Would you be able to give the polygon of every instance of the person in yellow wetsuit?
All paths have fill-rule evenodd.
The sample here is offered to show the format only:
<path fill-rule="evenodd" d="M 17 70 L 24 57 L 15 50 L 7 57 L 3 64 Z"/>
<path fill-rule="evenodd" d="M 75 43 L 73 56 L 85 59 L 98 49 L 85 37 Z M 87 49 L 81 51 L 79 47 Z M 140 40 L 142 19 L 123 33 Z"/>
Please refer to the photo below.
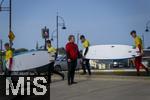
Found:
<path fill-rule="evenodd" d="M 140 69 L 141 67 L 145 69 L 147 73 L 147 75 L 149 75 L 149 71 L 148 68 L 145 67 L 142 63 L 143 49 L 143 45 L 142 40 L 140 36 L 137 36 L 136 31 L 134 30 L 130 32 L 130 33 L 134 40 L 135 44 L 135 47 L 140 51 L 137 53 L 140 53 L 140 56 L 136 57 L 135 58 L 134 63 L 137 70 L 137 74 L 139 77 L 140 73 Z"/>
<path fill-rule="evenodd" d="M 5 43 L 4 46 L 6 51 L 5 52 L 5 57 L 6 65 L 8 69 L 8 71 L 9 73 L 7 74 L 10 74 L 12 70 L 13 58 L 13 52 L 10 47 L 9 43 Z"/>
<path fill-rule="evenodd" d="M 91 70 L 90 66 L 89 59 L 86 59 L 85 57 L 89 49 L 90 43 L 85 37 L 84 35 L 81 35 L 80 38 L 82 44 L 85 49 L 85 51 L 83 55 L 82 62 L 83 75 L 84 74 L 86 74 L 86 68 L 88 70 L 88 74 L 91 75 Z"/>
<path fill-rule="evenodd" d="M 11 72 L 12 67 L 13 55 L 13 53 L 11 49 L 10 48 L 9 43 L 5 43 L 5 45 L 4 45 L 6 50 L 5 55 L 5 59 L 9 69 Z"/>
<path fill-rule="evenodd" d="M 51 81 L 51 75 L 54 73 L 60 75 L 64 81 L 64 74 L 59 72 L 56 70 L 55 70 L 54 66 L 55 62 L 55 59 L 50 59 L 51 63 L 50 68 L 50 83 Z M 47 45 L 47 49 L 48 53 L 53 54 L 57 55 L 56 54 L 56 49 L 51 45 L 51 41 L 49 40 L 46 41 Z"/>

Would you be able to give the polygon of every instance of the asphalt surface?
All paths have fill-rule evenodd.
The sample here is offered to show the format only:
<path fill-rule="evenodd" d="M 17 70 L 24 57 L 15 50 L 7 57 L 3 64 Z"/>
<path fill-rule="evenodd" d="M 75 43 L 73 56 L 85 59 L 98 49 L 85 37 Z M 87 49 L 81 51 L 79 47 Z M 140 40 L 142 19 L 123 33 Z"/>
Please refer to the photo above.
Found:
<path fill-rule="evenodd" d="M 146 77 L 147 76 L 138 76 L 140 77 L 134 76 L 130 76 L 112 75 L 93 75 L 89 77 L 88 75 L 76 75 L 76 79 L 75 80 L 79 83 L 69 86 L 67 85 L 67 81 L 62 81 L 60 77 L 55 75 L 51 78 L 53 78 L 53 83 L 51 83 L 50 88 L 50 100 L 150 100 L 150 76 Z"/>

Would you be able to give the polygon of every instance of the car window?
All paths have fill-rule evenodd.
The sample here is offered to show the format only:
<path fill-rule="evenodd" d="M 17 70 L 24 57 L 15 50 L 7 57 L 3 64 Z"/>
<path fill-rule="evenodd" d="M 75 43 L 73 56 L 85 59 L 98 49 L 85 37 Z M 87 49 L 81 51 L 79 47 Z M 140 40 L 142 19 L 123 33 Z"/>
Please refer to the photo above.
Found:
<path fill-rule="evenodd" d="M 66 61 L 67 60 L 66 56 L 62 58 L 62 61 Z"/>

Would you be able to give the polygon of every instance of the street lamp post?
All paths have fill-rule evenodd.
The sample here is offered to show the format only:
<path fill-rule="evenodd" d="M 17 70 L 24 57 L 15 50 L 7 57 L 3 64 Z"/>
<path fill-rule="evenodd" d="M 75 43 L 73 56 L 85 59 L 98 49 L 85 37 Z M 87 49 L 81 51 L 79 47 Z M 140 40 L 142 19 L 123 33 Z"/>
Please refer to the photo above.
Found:
<path fill-rule="evenodd" d="M 77 44 L 79 47 L 79 40 L 80 36 L 79 38 L 80 34 L 81 33 L 77 33 Z"/>
<path fill-rule="evenodd" d="M 9 5 L 10 9 L 9 14 L 9 33 L 12 32 L 12 4 L 11 0 L 9 0 Z M 10 46 L 12 46 L 12 42 L 9 38 Z"/>
<path fill-rule="evenodd" d="M 12 32 L 12 0 L 9 0 L 9 7 L 2 7 L 2 5 L 4 1 L 5 0 L 2 0 L 0 4 L 0 11 L 9 11 L 9 33 Z M 12 42 L 10 38 L 9 40 L 11 48 L 12 46 Z"/>
<path fill-rule="evenodd" d="M 59 31 L 58 26 L 59 28 L 58 22 L 58 18 L 59 18 L 57 14 L 56 19 L 56 32 L 57 36 L 56 34 L 57 40 L 57 56 L 58 54 L 58 49 L 59 43 L 58 45 L 59 39 L 58 41 L 59 35 L 58 37 Z"/>
<path fill-rule="evenodd" d="M 150 22 L 149 20 L 146 24 L 146 27 L 145 32 L 149 32 L 150 26 L 149 27 Z"/>
<path fill-rule="evenodd" d="M 3 66 L 3 59 L 2 61 L 3 57 L 3 53 L 2 55 L 3 51 L 2 53 L 3 48 L 3 44 L 1 39 L 0 42 L 0 62 L 1 64 L 0 65 Z M 2 68 L 2 67 L 1 66 L 1 68 Z"/>
<path fill-rule="evenodd" d="M 54 36 L 54 34 L 56 31 L 56 29 L 52 31 L 51 35 L 51 39 L 49 40 L 54 41 L 54 38 L 57 36 Z"/>
<path fill-rule="evenodd" d="M 149 32 L 150 26 L 149 27 L 150 22 L 149 20 L 146 24 L 146 27 L 145 32 Z M 145 38 L 144 40 L 145 36 L 144 38 L 144 32 L 143 34 L 143 42 L 145 42 Z"/>
<path fill-rule="evenodd" d="M 63 18 L 64 17 L 62 17 L 57 14 L 56 19 L 56 29 L 57 37 L 56 35 L 57 39 L 57 56 L 58 54 L 59 42 L 59 26 L 62 26 L 62 29 L 66 29 L 65 22 Z M 59 23 L 59 19 L 60 19 L 64 22 L 60 23 Z"/>
<path fill-rule="evenodd" d="M 143 44 L 143 48 L 145 48 L 145 41 L 144 32 L 142 35 Z"/>

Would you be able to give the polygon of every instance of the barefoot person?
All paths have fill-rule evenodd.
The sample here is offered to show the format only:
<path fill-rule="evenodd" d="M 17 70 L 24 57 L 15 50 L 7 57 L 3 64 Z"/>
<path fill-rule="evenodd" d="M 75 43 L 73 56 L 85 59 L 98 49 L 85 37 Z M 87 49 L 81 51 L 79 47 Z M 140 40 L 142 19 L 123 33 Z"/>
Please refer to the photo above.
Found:
<path fill-rule="evenodd" d="M 140 56 L 135 58 L 134 63 L 137 70 L 137 74 L 139 77 L 140 73 L 140 69 L 141 67 L 145 69 L 147 73 L 148 76 L 149 72 L 148 68 L 145 67 L 142 63 L 143 49 L 142 39 L 138 36 L 137 35 L 135 30 L 132 30 L 134 31 L 130 31 L 132 32 L 130 33 L 133 38 L 134 38 L 135 46 L 139 51 L 140 55 Z"/>
<path fill-rule="evenodd" d="M 86 74 L 86 68 L 88 70 L 88 74 L 91 75 L 91 71 L 89 61 L 89 59 L 85 59 L 85 57 L 88 51 L 90 44 L 88 40 L 86 39 L 84 35 L 81 35 L 80 38 L 82 44 L 85 49 L 85 51 L 83 55 L 82 62 L 83 75 L 84 74 Z"/>
<path fill-rule="evenodd" d="M 51 59 L 50 73 L 50 83 L 51 81 L 51 75 L 54 73 L 60 75 L 64 81 L 64 74 L 59 72 L 54 69 L 55 58 L 54 56 L 54 59 Z M 55 56 L 56 54 L 56 49 L 51 45 L 51 41 L 49 40 L 45 41 L 47 42 L 47 47 L 48 53 L 49 53 Z"/>
<path fill-rule="evenodd" d="M 75 44 L 75 39 L 74 35 L 70 35 L 68 39 L 69 41 L 66 45 L 66 52 L 67 56 L 68 68 L 68 85 L 74 84 L 78 83 L 74 81 L 75 70 L 77 65 L 77 59 L 79 55 L 79 52 L 77 44 Z"/>

